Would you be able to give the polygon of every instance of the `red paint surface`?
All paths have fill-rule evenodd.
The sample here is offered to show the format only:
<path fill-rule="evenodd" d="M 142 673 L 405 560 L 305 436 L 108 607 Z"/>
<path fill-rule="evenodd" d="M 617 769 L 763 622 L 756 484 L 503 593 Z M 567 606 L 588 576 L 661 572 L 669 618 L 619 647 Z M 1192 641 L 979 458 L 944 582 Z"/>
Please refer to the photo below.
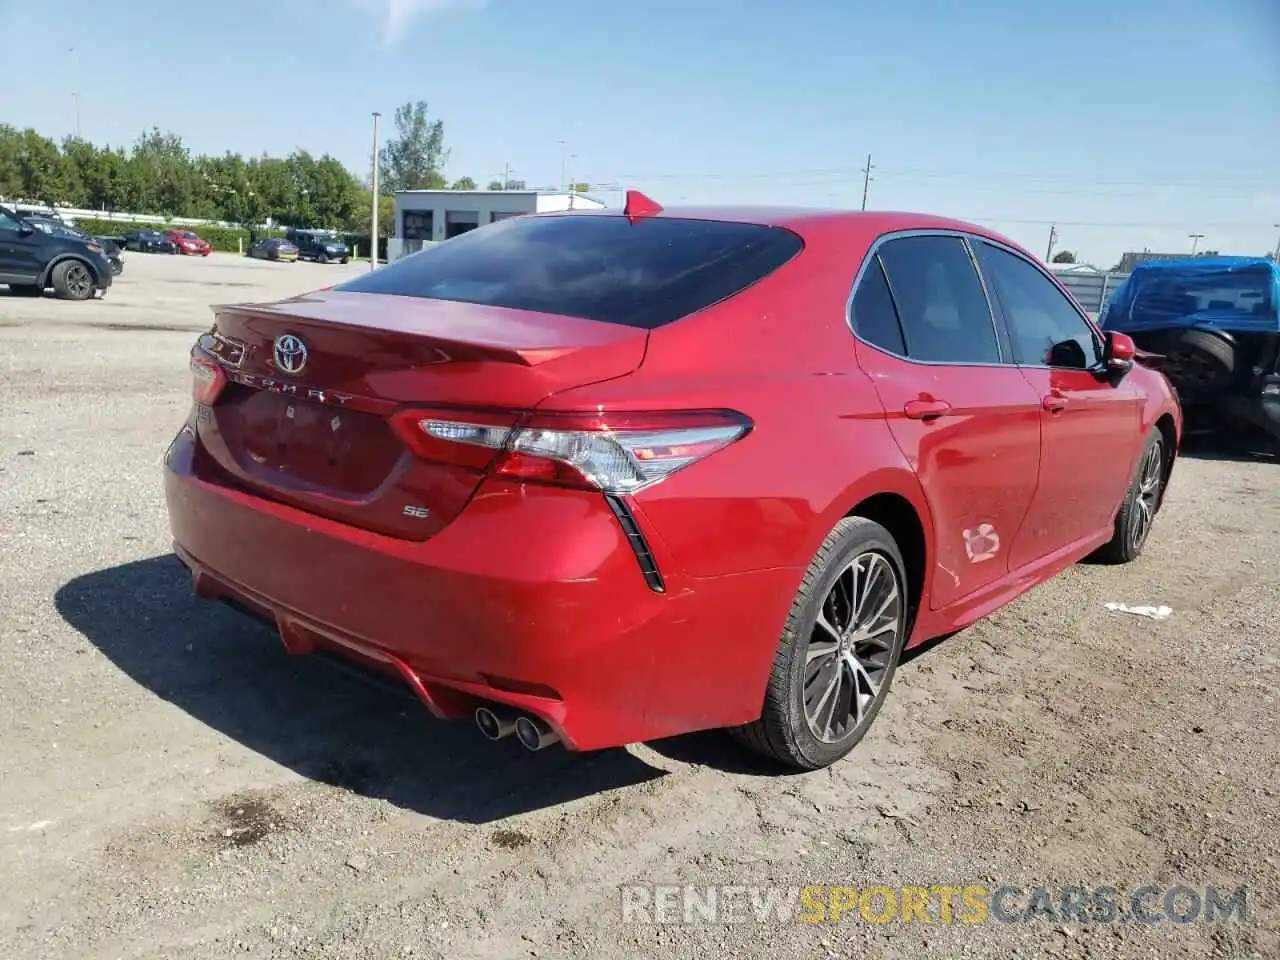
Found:
<path fill-rule="evenodd" d="M 738 297 L 652 332 L 582 320 L 460 304 L 328 291 L 269 305 L 217 308 L 217 330 L 248 347 L 213 403 L 196 408 L 167 458 L 166 487 L 174 540 L 207 596 L 232 596 L 275 618 L 296 652 L 326 645 L 404 676 L 438 716 L 462 716 L 481 698 L 508 703 L 546 718 L 574 749 L 591 749 L 749 721 L 758 716 L 774 648 L 803 573 L 831 526 L 870 498 L 892 497 L 918 517 L 926 547 L 912 644 L 971 623 L 1105 543 L 1146 434 L 1162 415 L 1182 428 L 1177 402 L 1161 374 L 1140 365 L 1109 381 L 1081 372 L 1007 366 L 922 365 L 895 358 L 854 340 L 845 321 L 850 288 L 869 246 L 885 232 L 935 227 L 1006 240 L 974 226 L 915 215 L 697 211 L 712 216 L 784 224 L 804 237 L 804 252 Z M 662 593 L 650 589 L 618 519 L 601 493 L 505 476 L 488 458 L 435 462 L 403 433 L 423 408 L 482 423 L 515 423 L 532 415 L 734 410 L 752 422 L 746 436 L 627 500 L 665 581 Z M 307 367 L 293 378 L 274 368 L 272 339 L 286 331 L 304 337 L 311 351 Z M 987 523 L 999 539 L 995 556 L 976 564 L 966 555 L 963 533 Z M 406 503 L 428 508 L 428 520 L 403 515 Z"/>

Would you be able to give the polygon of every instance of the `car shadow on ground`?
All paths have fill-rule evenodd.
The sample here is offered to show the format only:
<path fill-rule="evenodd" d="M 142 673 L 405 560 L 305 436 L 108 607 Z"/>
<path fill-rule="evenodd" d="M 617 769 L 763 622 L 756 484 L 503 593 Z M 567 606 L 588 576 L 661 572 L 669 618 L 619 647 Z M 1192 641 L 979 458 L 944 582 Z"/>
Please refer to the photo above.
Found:
<path fill-rule="evenodd" d="M 189 576 L 174 556 L 165 555 L 78 576 L 59 590 L 54 601 L 61 616 L 134 681 L 218 732 L 301 775 L 437 818 L 480 824 L 660 778 L 666 774 L 623 749 L 574 755 L 557 746 L 534 754 L 522 749 L 513 737 L 496 743 L 485 740 L 471 722 L 435 722 L 405 687 L 367 682 L 332 668 L 317 657 L 290 657 L 272 632 L 222 606 L 193 598 Z"/>
<path fill-rule="evenodd" d="M 1179 457 L 1200 460 L 1234 462 L 1280 462 L 1280 440 L 1257 427 L 1236 425 L 1207 430 L 1202 423 L 1197 429 L 1189 429 L 1184 433 L 1179 451 Z"/>

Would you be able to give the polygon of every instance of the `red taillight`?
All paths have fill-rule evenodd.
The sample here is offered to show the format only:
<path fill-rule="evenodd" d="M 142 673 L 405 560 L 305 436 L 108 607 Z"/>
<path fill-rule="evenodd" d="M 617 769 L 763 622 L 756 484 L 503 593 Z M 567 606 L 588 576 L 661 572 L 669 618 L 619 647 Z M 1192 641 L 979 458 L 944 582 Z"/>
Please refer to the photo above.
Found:
<path fill-rule="evenodd" d="M 415 453 L 428 459 L 454 463 L 516 479 L 593 489 L 614 494 L 632 494 L 719 450 L 744 436 L 752 425 L 746 417 L 731 411 L 686 411 L 641 413 L 541 414 L 478 414 L 439 410 L 414 410 L 395 415 L 392 425 Z"/>
<path fill-rule="evenodd" d="M 407 410 L 391 416 L 391 426 L 411 450 L 422 459 L 459 465 L 482 471 L 488 468 L 502 449 L 518 415 L 512 413 Z"/>
<path fill-rule="evenodd" d="M 215 361 L 196 355 L 192 355 L 189 366 L 193 379 L 193 399 L 200 404 L 211 405 L 215 402 L 226 384 L 227 378 L 220 366 Z"/>

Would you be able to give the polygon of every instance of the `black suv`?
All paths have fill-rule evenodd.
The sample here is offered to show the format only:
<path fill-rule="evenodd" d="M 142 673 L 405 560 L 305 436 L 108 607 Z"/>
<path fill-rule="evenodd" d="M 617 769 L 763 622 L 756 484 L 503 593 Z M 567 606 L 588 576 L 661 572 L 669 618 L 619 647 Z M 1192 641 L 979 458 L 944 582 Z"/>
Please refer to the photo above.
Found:
<path fill-rule="evenodd" d="M 67 235 L 98 244 L 102 247 L 104 256 L 109 260 L 113 276 L 118 276 L 123 270 L 123 262 L 119 245 L 113 237 L 93 237 L 69 225 L 61 219 L 44 215 L 27 215 L 22 218 L 28 223 L 47 234 Z"/>
<path fill-rule="evenodd" d="M 105 292 L 112 284 L 113 271 L 101 245 L 91 240 L 63 232 L 46 233 L 4 207 L 0 207 L 0 283 L 7 285 L 12 293 L 18 295 L 39 296 L 51 285 L 60 298 L 86 301 L 98 290 Z"/>
<path fill-rule="evenodd" d="M 344 242 L 332 231 L 308 229 L 289 229 L 286 233 L 286 239 L 298 248 L 300 259 L 308 259 L 323 263 L 338 261 L 344 264 L 349 262 L 350 252 Z"/>

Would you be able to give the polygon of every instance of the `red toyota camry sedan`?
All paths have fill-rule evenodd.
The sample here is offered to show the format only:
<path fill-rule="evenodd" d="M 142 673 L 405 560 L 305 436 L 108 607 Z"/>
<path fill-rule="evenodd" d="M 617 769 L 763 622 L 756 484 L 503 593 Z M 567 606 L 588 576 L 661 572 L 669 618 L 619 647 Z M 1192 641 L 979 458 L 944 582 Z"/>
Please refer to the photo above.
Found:
<path fill-rule="evenodd" d="M 1125 563 L 1142 553 L 1179 448 L 1182 415 L 1171 387 L 1122 334 L 1103 335 L 1038 260 L 1008 240 L 973 224 L 914 214 L 721 209 L 669 210 L 633 191 L 624 210 L 532 215 L 491 224 L 327 290 L 268 304 L 222 305 L 191 353 L 194 407 L 166 454 L 166 491 L 176 552 L 193 574 L 195 591 L 273 623 L 290 653 L 328 652 L 403 679 L 438 718 L 473 718 L 491 739 L 515 735 L 525 747 L 591 750 L 711 728 L 728 728 L 760 752 L 797 768 L 822 768 L 850 752 L 878 715 L 903 649 L 970 624 L 1087 555 Z"/>

